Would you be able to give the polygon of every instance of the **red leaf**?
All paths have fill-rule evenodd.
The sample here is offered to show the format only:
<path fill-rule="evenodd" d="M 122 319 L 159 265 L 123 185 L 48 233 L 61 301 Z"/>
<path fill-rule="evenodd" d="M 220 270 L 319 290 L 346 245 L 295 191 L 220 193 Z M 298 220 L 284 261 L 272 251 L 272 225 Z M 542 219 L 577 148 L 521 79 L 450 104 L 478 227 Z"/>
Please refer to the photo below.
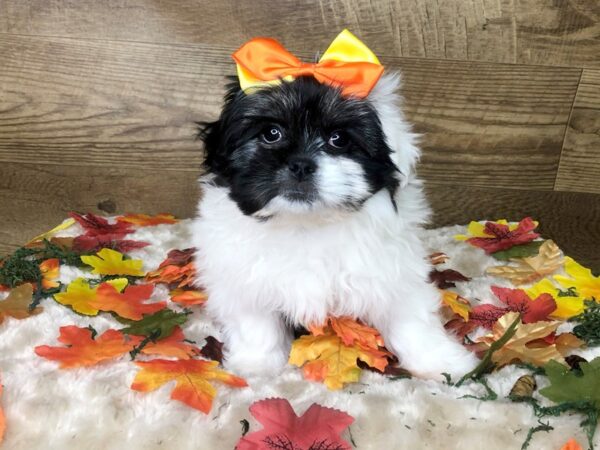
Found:
<path fill-rule="evenodd" d="M 478 305 L 472 308 L 471 312 L 469 314 L 469 323 L 484 327 L 491 330 L 493 326 L 497 321 L 502 316 L 508 312 L 508 308 L 502 308 L 494 305 L 488 304 L 481 304 L 483 305 Z"/>
<path fill-rule="evenodd" d="M 124 222 L 118 222 L 114 224 L 110 224 L 107 219 L 90 213 L 83 215 L 70 211 L 69 216 L 76 220 L 86 231 L 86 235 L 91 236 L 95 236 L 111 234 L 119 237 L 120 238 L 129 233 L 135 231 L 131 224 Z"/>
<path fill-rule="evenodd" d="M 467 239 L 467 242 L 473 245 L 484 249 L 487 254 L 491 254 L 499 251 L 508 249 L 514 246 L 524 244 L 532 241 L 539 237 L 539 234 L 532 231 L 537 227 L 535 223 L 529 216 L 520 221 L 516 229 L 510 232 L 509 226 L 493 222 L 486 222 L 484 232 L 491 237 L 476 237 Z"/>
<path fill-rule="evenodd" d="M 287 400 L 275 398 L 255 402 L 250 408 L 251 414 L 263 425 L 264 429 L 249 434 L 241 438 L 236 447 L 237 450 L 264 450 L 277 448 L 294 450 L 299 449 L 319 448 L 335 450 L 348 450 L 352 448 L 349 443 L 342 439 L 340 435 L 354 420 L 351 416 L 341 411 L 324 407 L 313 403 L 301 417 L 297 416 Z"/>
<path fill-rule="evenodd" d="M 122 253 L 126 253 L 132 250 L 142 248 L 151 244 L 142 241 L 126 240 L 121 240 L 122 234 L 106 234 L 104 235 L 91 236 L 89 235 L 82 235 L 75 238 L 73 242 L 73 250 L 79 252 L 96 252 L 103 248 L 109 248 L 118 251 Z"/>
<path fill-rule="evenodd" d="M 455 315 L 455 317 L 448 321 L 444 326 L 446 330 L 451 332 L 457 336 L 458 338 L 463 339 L 480 325 L 476 322 L 471 321 L 465 322 L 463 318 L 459 315 Z"/>
<path fill-rule="evenodd" d="M 557 306 L 555 301 L 550 294 L 544 293 L 539 296 L 533 301 L 523 289 L 517 289 L 503 288 L 496 286 L 491 287 L 493 292 L 503 303 L 507 304 L 506 312 L 511 311 L 522 313 L 522 322 L 526 324 L 544 320 L 546 320 L 550 314 L 556 310 Z"/>
<path fill-rule="evenodd" d="M 168 252 L 167 257 L 159 266 L 159 269 L 169 265 L 173 265 L 181 267 L 186 265 L 192 261 L 196 248 L 186 248 L 188 249 L 181 250 L 175 249 Z"/>
<path fill-rule="evenodd" d="M 205 337 L 206 343 L 200 351 L 200 354 L 209 359 L 217 361 L 222 364 L 223 360 L 223 346 L 224 344 L 212 336 Z"/>
<path fill-rule="evenodd" d="M 456 281 L 470 281 L 470 279 L 459 272 L 455 270 L 451 269 L 447 269 L 440 271 L 434 269 L 430 272 L 429 276 L 429 280 L 433 283 L 440 289 L 446 289 L 457 286 L 455 284 Z"/>

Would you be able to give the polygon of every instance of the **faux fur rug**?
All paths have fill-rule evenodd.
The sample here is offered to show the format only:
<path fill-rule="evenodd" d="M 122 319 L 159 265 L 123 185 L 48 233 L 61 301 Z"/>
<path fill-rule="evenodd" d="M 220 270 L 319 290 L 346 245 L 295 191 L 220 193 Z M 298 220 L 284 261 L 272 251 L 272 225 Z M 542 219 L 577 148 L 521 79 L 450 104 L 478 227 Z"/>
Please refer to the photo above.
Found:
<path fill-rule="evenodd" d="M 249 388 L 231 389 L 219 385 L 212 411 L 207 415 L 168 398 L 173 385 L 148 393 L 135 392 L 129 388 L 138 369 L 125 358 L 85 369 L 61 370 L 56 363 L 38 357 L 33 350 L 36 345 L 55 345 L 59 327 L 66 325 L 93 326 L 98 332 L 122 326 L 110 316 L 83 317 L 49 299 L 43 301 L 44 312 L 24 320 L 6 319 L 0 326 L 0 370 L 4 391 L 0 400 L 6 415 L 7 429 L 2 449 L 84 449 L 89 450 L 122 449 L 181 449 L 210 450 L 233 449 L 242 433 L 242 419 L 248 420 L 252 431 L 260 428 L 247 411 L 255 400 L 271 397 L 287 398 L 299 415 L 314 402 L 345 411 L 356 419 L 350 428 L 351 438 L 357 449 L 520 449 L 529 428 L 538 424 L 530 406 L 514 403 L 505 398 L 517 378 L 527 371 L 510 366 L 488 377 L 490 387 L 500 395 L 497 401 L 482 401 L 461 397 L 465 395 L 482 395 L 481 385 L 467 384 L 458 389 L 439 382 L 405 379 L 393 381 L 378 374 L 364 372 L 360 383 L 348 386 L 340 391 L 330 391 L 322 384 L 304 380 L 300 369 L 290 366 L 279 376 L 248 378 Z M 486 268 L 498 263 L 479 249 L 453 239 L 454 234 L 465 233 L 465 227 L 453 226 L 424 232 L 424 239 L 432 252 L 444 251 L 450 258 L 445 267 L 458 270 L 473 280 L 457 285 L 458 292 L 470 299 L 490 300 L 490 284 L 509 286 L 506 282 L 483 275 Z M 144 260 L 144 270 L 155 270 L 169 250 L 189 247 L 189 220 L 176 224 L 141 228 L 127 238 L 149 242 L 151 246 L 129 253 L 131 257 Z M 559 449 L 572 436 L 583 444 L 587 441 L 579 425 L 582 419 L 578 414 L 549 419 L 554 431 L 534 434 L 530 449 Z M 219 337 L 219 331 L 203 313 L 202 308 L 197 308 L 184 327 L 186 336 L 201 345 L 208 335 Z M 59 280 L 65 284 L 90 273 L 62 265 Z M 166 289 L 158 285 L 153 296 L 157 300 L 167 297 Z M 597 348 L 579 352 L 588 360 L 600 354 Z M 60 234 L 77 236 L 81 231 L 78 225 Z M 347 431 L 344 438 L 351 440 Z"/>

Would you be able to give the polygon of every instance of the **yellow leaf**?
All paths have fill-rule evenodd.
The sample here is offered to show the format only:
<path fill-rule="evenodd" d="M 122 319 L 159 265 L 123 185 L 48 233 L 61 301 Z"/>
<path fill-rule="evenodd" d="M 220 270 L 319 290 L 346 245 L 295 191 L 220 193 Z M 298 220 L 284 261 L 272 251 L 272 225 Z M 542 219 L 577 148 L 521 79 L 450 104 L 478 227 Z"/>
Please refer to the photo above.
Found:
<path fill-rule="evenodd" d="M 544 293 L 550 294 L 554 299 L 558 308 L 550 314 L 550 317 L 560 319 L 566 319 L 581 314 L 584 308 L 584 299 L 579 296 L 558 296 L 558 289 L 549 278 L 543 279 L 526 290 L 527 294 L 532 298 L 536 298 L 540 295 Z"/>
<path fill-rule="evenodd" d="M 541 321 L 528 324 L 520 323 L 517 327 L 516 332 L 506 344 L 497 351 L 492 354 L 492 361 L 499 367 L 518 361 L 526 363 L 530 363 L 537 366 L 541 366 L 552 360 L 566 365 L 563 356 L 559 351 L 555 344 L 531 347 L 527 345 L 536 340 L 544 338 L 555 332 L 560 324 L 558 321 L 548 322 Z M 477 342 L 482 342 L 489 346 L 498 339 L 503 336 L 507 329 L 518 317 L 518 313 L 514 312 L 510 312 L 501 317 L 494 325 L 491 334 L 479 338 Z"/>
<path fill-rule="evenodd" d="M 590 299 L 594 298 L 598 301 L 600 301 L 600 277 L 596 277 L 592 274 L 591 270 L 579 264 L 570 257 L 565 257 L 565 270 L 569 277 L 559 275 L 553 276 L 564 288 L 575 287 L 578 294 L 584 299 Z"/>
<path fill-rule="evenodd" d="M 470 304 L 468 300 L 455 293 L 450 291 L 442 290 L 442 303 L 447 306 L 455 313 L 459 315 L 466 321 L 468 321 L 471 308 Z"/>
<path fill-rule="evenodd" d="M 371 366 L 383 371 L 388 363 L 386 352 L 372 349 L 365 349 L 358 345 L 346 346 L 335 333 L 316 336 L 306 335 L 294 341 L 290 354 L 289 363 L 303 368 L 305 378 L 317 381 L 322 381 L 331 390 L 341 389 L 347 383 L 358 382 L 361 371 L 356 362 L 359 359 Z"/>
<path fill-rule="evenodd" d="M 96 299 L 97 287 L 91 288 L 88 282 L 85 278 L 78 278 L 67 286 L 66 291 L 55 294 L 54 299 L 59 303 L 70 307 L 76 312 L 85 315 L 94 316 L 98 314 L 99 310 L 91 306 Z M 125 278 L 106 281 L 119 291 L 121 291 L 127 286 L 128 282 Z"/>
<path fill-rule="evenodd" d="M 103 248 L 97 254 L 97 256 L 81 256 L 81 260 L 95 269 L 91 273 L 106 275 L 120 275 L 143 276 L 144 272 L 142 271 L 143 261 L 139 260 L 124 260 L 124 255 L 121 253 L 111 249 Z"/>
<path fill-rule="evenodd" d="M 50 230 L 35 237 L 29 241 L 26 245 L 27 246 L 52 236 L 59 231 L 65 230 L 75 224 L 75 219 L 69 218 L 57 226 Z"/>
<path fill-rule="evenodd" d="M 561 267 L 564 261 L 559 247 L 552 240 L 547 240 L 541 246 L 537 255 L 533 256 L 515 259 L 511 259 L 512 265 L 503 265 L 489 268 L 485 271 L 489 274 L 510 280 L 514 285 L 519 286 L 533 282 L 553 273 Z"/>

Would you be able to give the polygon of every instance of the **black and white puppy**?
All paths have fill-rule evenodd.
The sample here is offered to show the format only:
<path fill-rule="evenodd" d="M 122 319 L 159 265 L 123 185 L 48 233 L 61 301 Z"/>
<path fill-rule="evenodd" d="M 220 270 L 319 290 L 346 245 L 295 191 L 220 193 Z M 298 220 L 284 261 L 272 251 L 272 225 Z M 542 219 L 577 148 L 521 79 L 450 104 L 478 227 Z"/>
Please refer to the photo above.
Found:
<path fill-rule="evenodd" d="M 398 106 L 398 75 L 385 73 L 366 98 L 344 97 L 338 89 L 306 76 L 267 87 L 246 95 L 236 83 L 230 87 L 220 119 L 205 126 L 201 133 L 206 149 L 205 174 L 202 178 L 203 195 L 193 227 L 193 243 L 197 249 L 198 283 L 209 291 L 208 310 L 223 327 L 226 349 L 226 365 L 240 373 L 267 372 L 286 364 L 291 335 L 288 325 L 322 323 L 328 315 L 358 317 L 380 330 L 388 348 L 397 354 L 403 366 L 419 376 L 439 378 L 441 373 L 464 374 L 476 364 L 476 358 L 445 332 L 438 316 L 440 293 L 428 281 L 429 265 L 417 232 L 427 218 L 429 210 L 420 183 L 413 174 L 419 151 Z"/>

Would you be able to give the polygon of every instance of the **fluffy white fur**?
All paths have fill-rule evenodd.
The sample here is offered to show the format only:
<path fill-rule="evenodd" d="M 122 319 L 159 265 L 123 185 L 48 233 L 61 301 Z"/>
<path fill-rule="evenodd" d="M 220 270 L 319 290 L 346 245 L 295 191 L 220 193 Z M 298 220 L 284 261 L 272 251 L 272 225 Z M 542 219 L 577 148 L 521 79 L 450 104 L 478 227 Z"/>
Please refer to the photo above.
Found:
<path fill-rule="evenodd" d="M 55 345 L 59 327 L 65 325 L 92 326 L 100 332 L 123 326 L 110 316 L 83 317 L 47 298 L 42 303 L 45 312 L 25 320 L 6 319 L 0 326 L 0 377 L 5 389 L 0 399 L 7 421 L 5 440 L 0 446 L 1 450 L 162 450 L 214 450 L 233 449 L 241 434 L 240 419 L 250 420 L 251 431 L 261 428 L 248 412 L 249 405 L 258 400 L 275 396 L 288 398 L 299 415 L 314 402 L 346 411 L 356 419 L 350 428 L 357 450 L 445 449 L 496 450 L 519 449 L 529 428 L 538 424 L 530 406 L 511 402 L 504 397 L 524 370 L 508 367 L 488 377 L 489 384 L 499 395 L 499 400 L 483 402 L 461 396 L 484 394 L 477 384 L 465 384 L 459 389 L 437 382 L 414 379 L 393 381 L 375 373 L 364 372 L 360 382 L 338 391 L 328 391 L 324 385 L 304 380 L 300 369 L 289 366 L 278 377 L 272 374 L 248 377 L 249 388 L 231 389 L 218 384 L 218 393 L 211 413 L 207 416 L 169 398 L 174 382 L 150 393 L 140 393 L 128 389 L 137 370 L 127 357 L 86 369 L 61 370 L 56 363 L 39 358 L 33 350 L 36 345 Z M 445 251 L 451 259 L 443 268 L 453 268 L 472 278 L 471 282 L 457 284 L 459 294 L 472 299 L 491 300 L 489 285 L 499 283 L 485 274 L 485 268 L 498 263 L 478 249 L 453 240 L 452 235 L 465 232 L 465 228 L 459 226 L 421 232 L 427 251 Z M 191 222 L 185 221 L 179 224 L 144 228 L 128 237 L 152 243 L 149 247 L 131 253 L 131 257 L 144 260 L 144 270 L 155 270 L 170 249 L 189 247 Z M 585 447 L 585 437 L 579 425 L 583 417 L 565 415 L 549 421 L 555 428 L 551 433 L 536 433 L 529 448 L 539 450 L 557 450 L 572 436 Z M 185 336 L 201 345 L 207 335 L 222 338 L 216 325 L 200 306 L 184 326 Z M 66 283 L 89 273 L 73 268 L 61 267 L 61 282 Z M 579 352 L 588 360 L 600 354 L 600 346 Z M 159 286 L 151 299 L 158 301 L 167 298 L 167 289 Z M 77 235 L 83 231 L 78 227 L 73 227 L 60 235 Z M 600 446 L 600 429 L 594 443 Z M 543 398 L 536 394 L 536 398 L 547 405 Z"/>
<path fill-rule="evenodd" d="M 198 281 L 209 293 L 208 310 L 223 327 L 226 343 L 227 366 L 241 373 L 280 369 L 288 359 L 290 336 L 285 323 L 308 325 L 323 322 L 328 315 L 347 315 L 360 318 L 380 330 L 388 347 L 398 355 L 404 367 L 421 376 L 439 378 L 442 372 L 464 374 L 476 364 L 475 357 L 444 331 L 437 313 L 440 301 L 438 292 L 427 280 L 430 268 L 426 260 L 426 253 L 416 233 L 429 214 L 420 183 L 412 174 L 419 154 L 414 138 L 400 112 L 397 93 L 399 79 L 397 75 L 387 75 L 381 79 L 369 97 L 378 114 L 395 162 L 402 174 L 402 184 L 396 195 L 396 212 L 387 191 L 380 191 L 366 201 L 359 211 L 349 211 L 329 208 L 347 198 L 363 198 L 368 189 L 361 166 L 349 159 L 321 156 L 316 175 L 320 201 L 311 207 L 277 197 L 257 215 L 272 216 L 268 222 L 245 216 L 228 196 L 228 189 L 212 184 L 209 177 L 203 180 L 204 194 L 199 206 L 199 216 L 193 224 L 193 245 L 198 249 L 197 264 L 201 269 Z"/>

